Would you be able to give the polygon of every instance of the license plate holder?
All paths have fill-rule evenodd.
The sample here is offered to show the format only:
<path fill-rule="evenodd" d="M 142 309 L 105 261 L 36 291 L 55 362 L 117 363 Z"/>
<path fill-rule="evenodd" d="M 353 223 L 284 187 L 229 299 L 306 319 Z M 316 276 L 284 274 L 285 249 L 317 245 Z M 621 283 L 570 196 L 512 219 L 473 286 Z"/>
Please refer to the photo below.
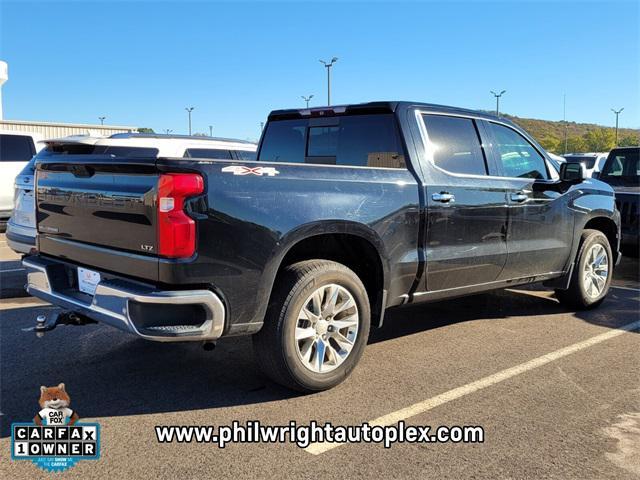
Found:
<path fill-rule="evenodd" d="M 89 295 L 94 296 L 95 294 L 96 288 L 101 278 L 100 273 L 87 269 L 78 266 L 77 272 L 78 278 L 78 286 L 80 291 Z"/>

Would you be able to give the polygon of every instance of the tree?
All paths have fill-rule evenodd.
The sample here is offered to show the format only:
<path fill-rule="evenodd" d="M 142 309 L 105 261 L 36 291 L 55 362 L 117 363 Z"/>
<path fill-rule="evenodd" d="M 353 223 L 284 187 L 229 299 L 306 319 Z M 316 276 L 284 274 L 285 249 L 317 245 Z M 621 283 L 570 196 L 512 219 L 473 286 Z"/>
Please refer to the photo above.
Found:
<path fill-rule="evenodd" d="M 155 133 L 153 129 L 149 128 L 144 128 L 138 128 L 137 131 L 139 133 L 147 133 L 151 134 Z"/>
<path fill-rule="evenodd" d="M 587 150 L 593 152 L 607 152 L 615 147 L 615 134 L 611 129 L 602 128 L 589 131 L 583 135 Z"/>
<path fill-rule="evenodd" d="M 624 147 L 632 146 L 636 146 L 640 145 L 640 137 L 632 135 L 626 135 L 619 140 L 619 146 Z"/>
<path fill-rule="evenodd" d="M 560 150 L 560 145 L 561 143 L 559 139 L 552 135 L 547 135 L 541 138 L 539 142 L 544 149 L 551 152 L 556 153 Z"/>
<path fill-rule="evenodd" d="M 587 146 L 585 141 L 583 137 L 576 136 L 572 136 L 567 138 L 567 153 L 581 153 L 587 151 Z"/>

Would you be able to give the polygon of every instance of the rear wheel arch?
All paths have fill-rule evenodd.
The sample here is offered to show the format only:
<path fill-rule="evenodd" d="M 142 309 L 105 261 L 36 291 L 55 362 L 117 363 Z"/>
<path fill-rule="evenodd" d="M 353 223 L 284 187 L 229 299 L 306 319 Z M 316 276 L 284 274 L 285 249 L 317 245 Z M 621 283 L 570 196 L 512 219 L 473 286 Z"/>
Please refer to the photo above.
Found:
<path fill-rule="evenodd" d="M 387 273 L 388 269 L 384 262 L 384 257 L 380 250 L 382 246 L 369 235 L 365 236 L 357 233 L 323 233 L 317 232 L 291 242 L 281 258 L 271 287 L 270 299 L 280 276 L 287 266 L 306 260 L 318 259 L 334 261 L 351 269 L 361 280 L 367 291 L 371 306 L 371 324 L 377 326 L 381 323 L 385 305 L 388 277 Z"/>

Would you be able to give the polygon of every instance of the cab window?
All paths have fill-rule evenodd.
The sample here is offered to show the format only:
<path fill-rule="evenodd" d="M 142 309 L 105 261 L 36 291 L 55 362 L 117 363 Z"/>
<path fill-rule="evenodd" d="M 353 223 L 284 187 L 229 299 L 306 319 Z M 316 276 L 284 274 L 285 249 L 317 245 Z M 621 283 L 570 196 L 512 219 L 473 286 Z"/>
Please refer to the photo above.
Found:
<path fill-rule="evenodd" d="M 329 117 L 326 125 L 320 125 L 311 120 L 278 120 L 269 122 L 263 139 L 259 157 L 259 161 L 293 162 L 315 164 L 336 165 L 381 168 L 406 168 L 404 153 L 393 114 L 380 114 L 370 115 L 364 114 L 333 117 Z"/>
<path fill-rule="evenodd" d="M 524 137 L 514 130 L 503 125 L 490 122 L 489 124 L 494 137 L 494 148 L 497 154 L 498 160 L 502 167 L 502 176 L 508 177 L 512 177 L 540 179 L 549 179 L 545 159 Z"/>
<path fill-rule="evenodd" d="M 215 159 L 230 160 L 233 158 L 231 152 L 231 151 L 223 149 L 217 149 L 195 148 L 191 148 L 186 150 L 184 157 L 210 159 Z"/>
<path fill-rule="evenodd" d="M 486 161 L 475 123 L 472 119 L 452 116 L 424 114 L 423 119 L 429 140 L 429 144 L 434 164 L 439 167 L 449 172 L 461 174 L 476 175 L 487 175 Z"/>
<path fill-rule="evenodd" d="M 0 137 L 0 161 L 5 162 L 11 162 L 28 161 L 36 153 L 33 140 L 30 136 L 22 135 L 2 134 Z"/>

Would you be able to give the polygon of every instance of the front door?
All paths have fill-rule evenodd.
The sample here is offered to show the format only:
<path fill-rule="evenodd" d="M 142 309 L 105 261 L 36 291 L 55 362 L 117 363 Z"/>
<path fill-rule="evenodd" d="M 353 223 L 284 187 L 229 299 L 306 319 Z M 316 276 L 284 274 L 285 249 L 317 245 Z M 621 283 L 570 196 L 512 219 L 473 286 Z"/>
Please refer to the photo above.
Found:
<path fill-rule="evenodd" d="M 558 182 L 551 179 L 549 167 L 543 155 L 525 137 L 515 130 L 505 125 L 487 121 L 486 128 L 492 138 L 494 156 L 501 175 L 509 186 L 508 197 L 509 209 L 507 235 L 508 258 L 500 279 L 506 280 L 563 271 L 571 250 L 573 238 L 573 223 L 567 197 L 558 186 Z"/>

